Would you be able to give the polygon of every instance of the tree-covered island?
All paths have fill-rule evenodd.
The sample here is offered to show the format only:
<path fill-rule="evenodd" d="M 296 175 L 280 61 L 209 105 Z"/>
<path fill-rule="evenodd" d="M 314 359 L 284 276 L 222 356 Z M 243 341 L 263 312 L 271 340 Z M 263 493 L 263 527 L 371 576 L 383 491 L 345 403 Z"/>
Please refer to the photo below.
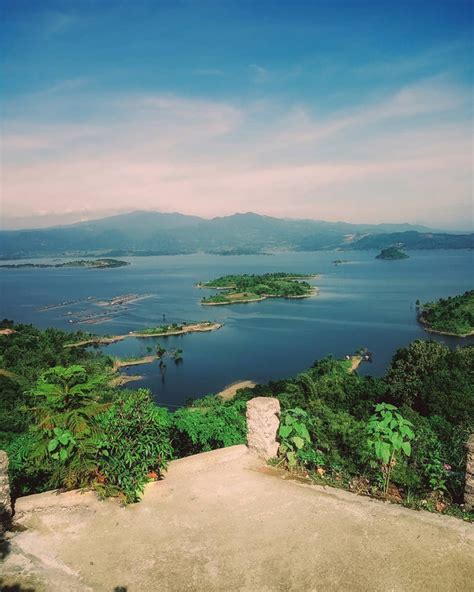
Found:
<path fill-rule="evenodd" d="M 446 298 L 442 298 L 435 302 L 424 303 L 420 308 L 418 319 L 425 327 L 428 331 L 450 335 L 464 337 L 474 334 L 474 290 L 470 290 L 461 295 Z"/>
<path fill-rule="evenodd" d="M 0 268 L 18 269 L 31 268 L 73 268 L 77 267 L 99 269 L 115 268 L 130 265 L 130 263 L 125 261 L 109 258 L 101 258 L 103 259 L 88 260 L 82 259 L 80 260 L 68 261 L 60 263 L 32 263 L 10 264 L 6 264 L 0 265 Z"/>
<path fill-rule="evenodd" d="M 201 305 L 228 305 L 232 304 L 262 301 L 268 298 L 307 298 L 316 292 L 316 288 L 310 285 L 306 280 L 316 278 L 316 274 L 293 274 L 281 272 L 258 275 L 228 275 L 198 284 L 198 287 L 219 290 L 219 292 L 201 300 Z"/>
<path fill-rule="evenodd" d="M 409 258 L 409 256 L 398 248 L 393 246 L 381 250 L 381 251 L 376 257 L 376 259 L 391 260 L 397 260 Z"/>

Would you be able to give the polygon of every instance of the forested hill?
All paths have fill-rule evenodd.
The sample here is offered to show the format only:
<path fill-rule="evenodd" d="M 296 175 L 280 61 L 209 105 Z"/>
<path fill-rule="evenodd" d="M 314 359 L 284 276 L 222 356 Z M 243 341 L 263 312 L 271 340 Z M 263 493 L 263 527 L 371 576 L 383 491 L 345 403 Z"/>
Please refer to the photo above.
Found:
<path fill-rule="evenodd" d="M 341 222 L 329 222 L 309 220 L 281 219 L 249 213 L 216 218 L 208 220 L 193 216 L 138 211 L 127 214 L 65 226 L 41 229 L 0 231 L 0 257 L 4 259 L 67 254 L 82 255 L 100 255 L 116 257 L 132 254 L 181 254 L 199 252 L 222 254 L 245 254 L 286 250 L 300 250 L 307 251 L 340 248 L 353 249 L 381 249 L 395 244 L 407 249 L 460 248 L 474 248 L 474 234 L 458 234 L 436 233 L 427 228 L 405 224 L 358 225 Z"/>

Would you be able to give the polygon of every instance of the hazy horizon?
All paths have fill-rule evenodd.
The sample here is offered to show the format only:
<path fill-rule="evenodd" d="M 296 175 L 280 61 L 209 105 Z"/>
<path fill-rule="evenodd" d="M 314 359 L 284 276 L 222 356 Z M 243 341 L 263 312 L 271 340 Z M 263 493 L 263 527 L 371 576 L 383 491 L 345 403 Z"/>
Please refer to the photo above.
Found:
<path fill-rule="evenodd" d="M 253 211 L 239 212 L 234 212 L 220 216 L 199 216 L 175 211 L 166 212 L 154 209 L 126 209 L 128 210 L 116 211 L 112 210 L 108 212 L 89 212 L 88 214 L 77 212 L 64 213 L 66 214 L 37 216 L 29 218 L 6 218 L 0 219 L 0 231 L 7 230 L 25 230 L 44 229 L 63 226 L 73 225 L 77 223 L 99 221 L 111 217 L 137 213 L 138 212 L 147 212 L 161 214 L 172 214 L 196 216 L 205 220 L 211 220 L 217 218 L 239 215 L 254 214 L 259 216 L 290 220 L 305 220 L 319 222 L 361 224 L 392 224 L 397 225 L 410 224 L 414 226 L 425 226 L 431 230 L 439 231 L 464 232 L 469 232 L 470 228 L 433 227 L 427 224 L 421 222 L 411 223 L 401 220 L 388 222 L 384 221 L 371 223 L 366 222 L 362 220 L 349 222 L 343 219 L 335 220 L 324 220 L 313 218 L 303 218 L 288 216 L 272 216 L 269 214 Z"/>
<path fill-rule="evenodd" d="M 45 227 L 114 215 L 138 209 L 189 214 L 209 218 L 249 211 L 276 217 L 364 223 L 409 223 L 447 230 L 473 231 L 472 121 L 472 4 L 468 2 L 309 2 L 125 1 L 120 3 L 8 0 L 2 3 L 2 55 L 0 59 L 3 80 L 1 215 L 3 228 Z"/>

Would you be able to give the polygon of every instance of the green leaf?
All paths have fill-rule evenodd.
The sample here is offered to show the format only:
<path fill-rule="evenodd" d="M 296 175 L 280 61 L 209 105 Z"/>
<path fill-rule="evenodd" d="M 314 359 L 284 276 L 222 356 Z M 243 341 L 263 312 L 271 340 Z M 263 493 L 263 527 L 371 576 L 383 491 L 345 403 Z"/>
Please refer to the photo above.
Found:
<path fill-rule="evenodd" d="M 287 438 L 292 431 L 292 427 L 287 425 L 282 425 L 279 430 L 279 435 L 283 438 Z"/>
<path fill-rule="evenodd" d="M 381 444 L 381 458 L 384 464 L 388 464 L 388 463 L 390 459 L 391 449 L 389 444 L 384 442 L 382 443 Z"/>
<path fill-rule="evenodd" d="M 70 435 L 68 432 L 64 432 L 60 437 L 59 435 L 59 441 L 62 445 L 66 445 L 68 443 Z"/>
<path fill-rule="evenodd" d="M 67 450 L 64 448 L 62 448 L 59 453 L 59 457 L 61 461 L 63 461 L 67 459 L 68 455 Z"/>
<path fill-rule="evenodd" d="M 296 457 L 294 452 L 293 451 L 289 451 L 287 455 L 288 463 L 291 467 L 292 466 L 296 465 Z"/>
<path fill-rule="evenodd" d="M 57 439 L 52 439 L 48 444 L 48 451 L 50 452 L 54 451 L 57 447 L 59 443 Z"/>
<path fill-rule="evenodd" d="M 402 445 L 402 449 L 406 456 L 410 456 L 411 454 L 411 446 L 410 442 L 403 442 Z"/>
<path fill-rule="evenodd" d="M 296 436 L 292 438 L 292 440 L 298 449 L 302 449 L 303 448 L 305 443 L 303 439 L 304 438 L 298 437 L 300 436 Z"/>
<path fill-rule="evenodd" d="M 397 433 L 393 433 L 391 437 L 391 441 L 393 445 L 396 450 L 399 450 L 402 444 L 402 440 L 399 434 Z"/>

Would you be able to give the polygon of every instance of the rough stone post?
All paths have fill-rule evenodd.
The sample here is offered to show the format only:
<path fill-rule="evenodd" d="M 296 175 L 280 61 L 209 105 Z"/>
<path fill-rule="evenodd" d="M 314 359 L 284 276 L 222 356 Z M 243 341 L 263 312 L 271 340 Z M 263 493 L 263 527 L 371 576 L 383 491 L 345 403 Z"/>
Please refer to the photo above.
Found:
<path fill-rule="evenodd" d="M 279 426 L 280 403 L 278 399 L 267 397 L 256 397 L 247 402 L 247 443 L 249 450 L 264 460 L 268 460 L 277 456 L 279 445 L 277 438 L 277 433 Z"/>
<path fill-rule="evenodd" d="M 466 509 L 470 510 L 474 510 L 474 434 L 471 434 L 468 440 L 466 445 L 467 449 L 467 459 L 465 479 L 465 484 L 464 501 Z"/>
<path fill-rule="evenodd" d="M 10 488 L 8 470 L 8 454 L 4 451 L 0 450 L 0 531 L 1 529 L 1 524 L 7 523 L 11 517 L 12 511 L 11 505 Z"/>

